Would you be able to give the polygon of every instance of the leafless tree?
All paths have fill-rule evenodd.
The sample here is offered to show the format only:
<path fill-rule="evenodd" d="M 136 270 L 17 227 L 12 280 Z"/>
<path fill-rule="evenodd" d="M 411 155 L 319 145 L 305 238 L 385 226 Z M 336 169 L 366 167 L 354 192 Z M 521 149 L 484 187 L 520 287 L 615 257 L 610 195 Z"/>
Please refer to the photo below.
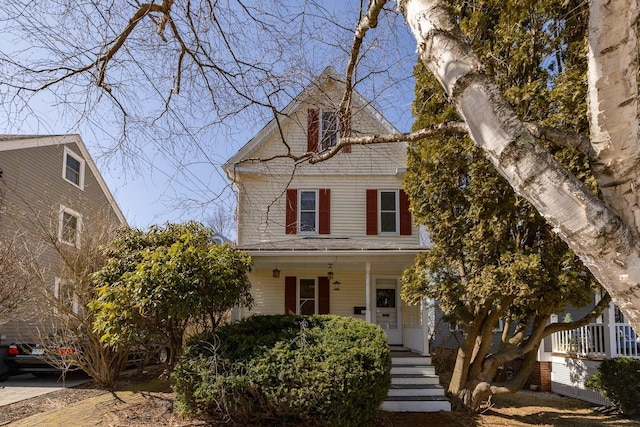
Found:
<path fill-rule="evenodd" d="M 50 360 L 59 367 L 63 375 L 72 370 L 83 370 L 105 388 L 111 387 L 127 363 L 129 348 L 115 349 L 102 343 L 99 334 L 95 333 L 93 327 L 94 315 L 87 305 L 96 294 L 91 274 L 103 266 L 106 261 L 99 249 L 111 239 L 116 225 L 106 212 L 94 211 L 89 224 L 80 231 L 74 244 L 62 241 L 59 236 L 59 212 L 37 213 L 35 204 L 16 194 L 15 200 L 19 200 L 21 209 L 13 206 L 11 224 L 21 233 L 15 244 L 20 249 L 12 253 L 12 259 L 29 291 L 28 308 L 22 300 L 22 306 L 15 309 L 29 312 L 30 316 L 24 320 L 29 324 L 24 333 L 31 335 L 23 337 L 43 344 L 46 354 L 53 356 Z"/>
<path fill-rule="evenodd" d="M 13 238 L 0 240 L 0 325 L 4 324 L 10 319 L 15 319 L 20 316 L 17 309 L 27 301 L 32 294 L 29 288 L 29 282 L 24 270 L 22 269 L 19 256 L 16 250 L 16 237 L 11 237 Z"/>
<path fill-rule="evenodd" d="M 467 131 L 519 194 L 529 200 L 587 265 L 636 329 L 640 329 L 640 232 L 637 197 L 638 165 L 637 2 L 622 0 L 614 4 L 600 0 L 590 2 L 589 54 L 589 87 L 591 132 L 585 146 L 605 200 L 598 199 L 535 140 L 546 132 L 533 132 L 518 118 L 469 46 L 458 36 L 456 25 L 443 0 L 372 0 L 360 3 L 353 22 L 334 14 L 319 2 L 269 2 L 269 7 L 229 1 L 163 2 L 149 4 L 73 2 L 63 0 L 44 2 L 5 2 L 2 8 L 9 31 L 15 31 L 21 56 L 14 50 L 0 57 L 4 80 L 0 84 L 9 114 L 22 113 L 33 96 L 47 89 L 58 96 L 58 101 L 88 116 L 94 108 L 121 124 L 120 148 L 136 154 L 149 141 L 168 156 L 189 152 L 184 144 L 210 161 L 210 150 L 199 137 L 210 131 L 215 141 L 222 122 L 232 116 L 251 125 L 268 117 L 279 120 L 281 107 L 300 87 L 300 70 L 308 70 L 313 55 L 314 41 L 343 48 L 346 90 L 339 111 L 348 109 L 351 91 L 381 72 L 391 77 L 390 62 L 367 66 L 367 58 L 389 61 L 389 55 L 376 55 L 379 45 L 401 47 L 384 29 L 394 27 L 403 17 L 414 36 L 420 61 L 437 77 L 466 122 Z M 413 139 L 452 130 L 445 125 L 412 134 L 345 138 L 327 153 L 290 153 L 283 138 L 283 156 L 297 162 L 326 160 L 346 144 L 368 144 Z M 566 145 L 580 138 L 560 135 L 557 139 Z M 182 139 L 167 138 L 181 134 L 189 137 Z M 153 132 L 146 131 L 151 118 Z"/>

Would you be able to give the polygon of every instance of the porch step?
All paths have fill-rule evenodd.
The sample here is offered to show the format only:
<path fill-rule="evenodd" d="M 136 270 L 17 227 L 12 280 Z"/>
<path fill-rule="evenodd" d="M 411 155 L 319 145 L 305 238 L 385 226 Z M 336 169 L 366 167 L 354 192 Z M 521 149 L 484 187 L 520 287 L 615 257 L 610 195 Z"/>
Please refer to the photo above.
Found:
<path fill-rule="evenodd" d="M 394 365 L 431 365 L 432 361 L 431 356 L 423 356 L 412 353 L 404 352 L 406 353 L 396 354 L 392 351 L 392 359 Z"/>
<path fill-rule="evenodd" d="M 420 374 L 435 375 L 435 367 L 431 365 L 426 365 L 422 364 L 418 365 L 406 364 L 398 365 L 394 363 L 391 369 L 391 374 Z"/>
<path fill-rule="evenodd" d="M 392 374 L 392 385 L 397 384 L 409 384 L 430 385 L 434 385 L 439 384 L 439 377 L 434 374 Z"/>
<path fill-rule="evenodd" d="M 392 412 L 427 412 L 450 411 L 451 407 L 449 400 L 443 396 L 427 396 L 423 397 L 415 396 L 388 396 L 381 406 L 381 410 Z"/>
<path fill-rule="evenodd" d="M 382 410 L 396 412 L 424 412 L 451 411 L 450 403 L 444 394 L 444 390 L 439 384 L 439 378 L 435 373 L 435 369 L 431 364 L 431 358 L 400 349 L 392 349 L 391 385 L 386 399 L 381 406 Z"/>
<path fill-rule="evenodd" d="M 443 387 L 438 384 L 392 384 L 389 390 L 388 397 L 395 396 L 444 396 L 444 391 Z"/>

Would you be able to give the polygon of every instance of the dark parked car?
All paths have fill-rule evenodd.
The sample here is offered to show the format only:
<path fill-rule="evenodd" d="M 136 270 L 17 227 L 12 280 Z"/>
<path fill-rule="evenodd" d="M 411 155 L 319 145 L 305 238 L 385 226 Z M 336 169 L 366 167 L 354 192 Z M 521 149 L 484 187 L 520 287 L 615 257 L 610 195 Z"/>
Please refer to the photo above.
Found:
<path fill-rule="evenodd" d="M 76 351 L 81 351 L 81 346 L 60 345 L 56 348 L 46 347 L 36 342 L 13 342 L 8 349 L 8 353 L 5 358 L 5 363 L 9 370 L 7 375 L 14 375 L 30 373 L 36 376 L 43 376 L 55 374 L 60 375 L 64 370 L 68 372 L 79 370 L 73 363 L 73 356 Z M 131 347 L 129 353 L 127 366 L 139 366 L 151 363 L 166 363 L 169 358 L 169 352 L 166 346 L 157 344 L 149 345 L 138 344 Z"/>
<path fill-rule="evenodd" d="M 5 362 L 9 370 L 9 375 L 28 373 L 38 376 L 54 374 L 61 374 L 64 366 L 71 370 L 77 369 L 72 364 L 72 360 L 68 356 L 75 352 L 74 348 L 67 346 L 61 346 L 54 350 L 45 347 L 38 343 L 32 342 L 14 342 L 9 345 L 8 352 L 5 358 Z"/>

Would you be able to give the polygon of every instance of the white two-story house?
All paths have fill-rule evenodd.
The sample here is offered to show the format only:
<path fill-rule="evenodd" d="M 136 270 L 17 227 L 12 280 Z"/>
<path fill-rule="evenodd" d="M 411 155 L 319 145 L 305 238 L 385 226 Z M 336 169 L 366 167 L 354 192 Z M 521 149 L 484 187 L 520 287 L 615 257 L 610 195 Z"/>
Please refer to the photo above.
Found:
<path fill-rule="evenodd" d="M 422 324 L 423 308 L 405 306 L 400 296 L 400 274 L 412 263 L 416 253 L 427 248 L 420 245 L 419 231 L 412 220 L 407 196 L 402 187 L 406 164 L 406 147 L 404 143 L 349 146 L 327 161 L 312 165 L 307 162 L 297 163 L 285 156 L 289 152 L 297 156 L 307 152 L 321 152 L 335 145 L 347 132 L 354 136 L 397 133 L 396 129 L 361 96 L 354 92 L 349 117 L 340 122 L 336 113 L 344 85 L 335 71 L 330 66 L 284 109 L 278 120 L 274 119 L 227 161 L 224 170 L 237 191 L 237 247 L 251 254 L 255 266 L 250 275 L 255 303 L 253 310 L 239 309 L 238 317 L 254 314 L 331 314 L 356 317 L 379 325 L 385 330 L 391 345 L 402 345 L 422 353 L 429 353 Z"/>

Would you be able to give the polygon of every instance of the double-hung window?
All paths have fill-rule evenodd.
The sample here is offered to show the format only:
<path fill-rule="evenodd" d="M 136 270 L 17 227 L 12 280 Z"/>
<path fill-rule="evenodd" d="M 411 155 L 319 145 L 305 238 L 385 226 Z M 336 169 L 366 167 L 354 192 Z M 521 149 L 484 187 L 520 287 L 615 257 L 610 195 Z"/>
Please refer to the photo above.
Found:
<path fill-rule="evenodd" d="M 298 297 L 298 314 L 303 315 L 311 315 L 316 314 L 316 283 L 315 279 L 311 278 L 299 278 Z"/>
<path fill-rule="evenodd" d="M 330 234 L 330 216 L 331 194 L 330 189 L 287 189 L 286 193 L 285 212 L 285 230 L 286 234 Z"/>
<path fill-rule="evenodd" d="M 64 153 L 63 172 L 63 178 L 67 181 L 81 189 L 85 189 L 84 188 L 85 162 L 83 158 L 69 149 L 65 147 Z"/>
<path fill-rule="evenodd" d="M 366 235 L 397 236 L 408 236 L 412 235 L 412 223 L 411 214 L 409 208 L 409 200 L 407 194 L 401 189 L 389 189 L 385 190 L 371 189 L 366 189 Z"/>
<path fill-rule="evenodd" d="M 64 206 L 61 206 L 60 211 L 58 235 L 58 239 L 63 243 L 73 246 L 79 246 L 80 242 L 80 235 L 82 223 L 82 219 L 79 213 Z"/>
<path fill-rule="evenodd" d="M 299 193 L 300 200 L 299 201 L 299 217 L 298 221 L 300 233 L 317 233 L 318 215 L 318 194 L 317 190 L 301 190 Z"/>
<path fill-rule="evenodd" d="M 399 217 L 398 190 L 382 190 L 379 191 L 380 221 L 380 234 L 397 234 L 399 227 Z"/>

